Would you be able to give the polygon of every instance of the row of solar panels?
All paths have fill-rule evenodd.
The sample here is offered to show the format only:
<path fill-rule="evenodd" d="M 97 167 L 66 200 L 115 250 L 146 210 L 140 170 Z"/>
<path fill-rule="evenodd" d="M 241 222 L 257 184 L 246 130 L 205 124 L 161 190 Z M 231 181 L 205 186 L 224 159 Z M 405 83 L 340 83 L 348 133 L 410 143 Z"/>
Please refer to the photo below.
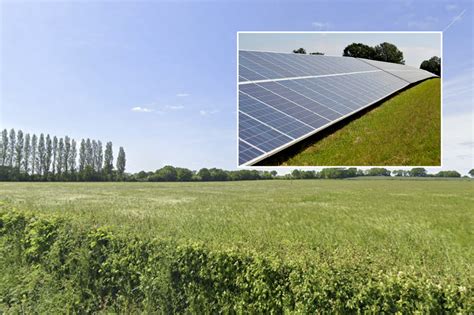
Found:
<path fill-rule="evenodd" d="M 370 60 L 351 58 L 249 51 L 239 51 L 239 165 L 251 165 L 305 138 L 415 82 L 433 77 L 431 73 L 408 66 Z"/>

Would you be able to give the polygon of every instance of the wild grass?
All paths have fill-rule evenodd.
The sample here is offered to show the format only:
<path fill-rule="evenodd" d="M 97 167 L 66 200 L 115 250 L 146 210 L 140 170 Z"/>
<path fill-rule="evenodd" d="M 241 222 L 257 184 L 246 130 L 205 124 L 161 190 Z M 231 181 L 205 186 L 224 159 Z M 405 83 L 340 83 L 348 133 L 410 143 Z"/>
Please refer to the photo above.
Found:
<path fill-rule="evenodd" d="M 400 269 L 416 267 L 431 273 L 467 276 L 472 270 L 474 236 L 472 230 L 474 211 L 472 207 L 474 183 L 470 181 L 454 181 L 330 180 L 279 181 L 200 183 L 0 183 L 0 202 L 21 210 L 32 211 L 38 215 L 63 217 L 73 224 L 84 227 L 99 226 L 111 226 L 140 237 L 170 239 L 180 242 L 199 241 L 212 248 L 244 248 L 287 259 L 309 261 L 320 255 L 335 259 L 350 260 L 359 257 L 370 257 L 383 268 L 394 267 Z"/>
<path fill-rule="evenodd" d="M 322 138 L 310 139 L 302 144 L 296 149 L 278 154 L 260 164 L 265 165 L 323 166 L 384 166 L 405 165 L 436 166 L 440 165 L 441 140 L 441 112 L 440 79 L 436 78 L 425 81 L 396 95 L 363 115 L 351 121 L 346 125 Z"/>

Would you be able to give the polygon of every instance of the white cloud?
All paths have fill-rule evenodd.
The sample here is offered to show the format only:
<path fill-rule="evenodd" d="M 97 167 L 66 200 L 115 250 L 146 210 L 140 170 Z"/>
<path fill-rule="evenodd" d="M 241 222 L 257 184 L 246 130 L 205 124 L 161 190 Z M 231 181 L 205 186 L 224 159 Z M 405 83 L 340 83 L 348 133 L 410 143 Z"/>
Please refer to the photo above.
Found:
<path fill-rule="evenodd" d="M 438 19 L 438 18 L 431 16 L 427 16 L 427 17 L 420 19 L 412 20 L 408 22 L 408 27 L 419 30 L 430 30 L 437 29 Z"/>
<path fill-rule="evenodd" d="M 165 108 L 171 110 L 179 110 L 184 109 L 184 106 L 182 105 L 166 105 Z"/>
<path fill-rule="evenodd" d="M 215 114 L 219 112 L 218 110 L 200 110 L 199 112 L 201 116 L 206 116 Z"/>
<path fill-rule="evenodd" d="M 312 26 L 315 30 L 320 31 L 324 31 L 329 29 L 330 25 L 330 24 L 326 22 L 322 22 L 316 21 L 314 22 L 312 22 Z"/>
<path fill-rule="evenodd" d="M 130 110 L 136 112 L 145 112 L 147 113 L 152 112 L 155 110 L 144 107 L 136 106 L 138 107 L 134 107 Z"/>
<path fill-rule="evenodd" d="M 186 97 L 190 95 L 191 94 L 185 93 L 179 93 L 175 95 L 178 97 Z"/>
<path fill-rule="evenodd" d="M 447 4 L 446 6 L 445 4 L 445 9 L 448 11 L 453 11 L 457 9 L 458 7 L 458 5 L 454 4 Z"/>

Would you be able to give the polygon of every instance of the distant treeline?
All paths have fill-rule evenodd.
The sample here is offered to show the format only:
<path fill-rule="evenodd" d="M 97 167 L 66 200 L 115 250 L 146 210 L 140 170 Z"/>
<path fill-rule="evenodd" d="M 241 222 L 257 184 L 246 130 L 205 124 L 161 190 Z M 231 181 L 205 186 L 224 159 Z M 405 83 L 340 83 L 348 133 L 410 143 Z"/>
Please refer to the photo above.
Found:
<path fill-rule="evenodd" d="M 67 136 L 63 138 L 53 137 L 41 133 L 40 135 L 25 133 L 21 130 L 16 131 L 3 129 L 0 141 L 0 180 L 15 181 L 105 181 L 122 180 L 124 176 L 126 161 L 124 148 L 120 147 L 116 163 L 116 169 L 114 169 L 113 147 L 112 142 L 107 142 L 104 151 L 101 140 L 82 139 L 79 144 L 79 151 L 75 140 Z"/>
<path fill-rule="evenodd" d="M 289 174 L 279 176 L 276 170 L 270 171 L 244 170 L 228 171 L 216 168 L 207 169 L 203 168 L 196 172 L 188 169 L 170 166 L 166 166 L 153 172 L 148 172 L 142 171 L 138 173 L 128 175 L 125 180 L 134 181 L 153 181 L 168 182 L 191 181 L 227 181 L 246 180 L 295 179 L 336 179 L 366 176 L 393 176 L 416 177 L 451 177 L 458 178 L 462 175 L 456 171 L 441 171 L 435 174 L 428 174 L 425 168 L 414 168 L 410 170 L 397 170 L 391 171 L 384 168 L 373 168 L 365 170 L 354 168 L 326 168 L 319 171 L 308 170 L 308 171 L 295 169 Z M 474 170 L 470 170 L 470 174 L 474 177 Z"/>
<path fill-rule="evenodd" d="M 24 134 L 21 129 L 16 132 L 13 128 L 9 132 L 5 129 L 2 133 L 0 145 L 0 181 L 136 181 L 169 182 L 214 181 L 225 181 L 287 179 L 336 179 L 369 176 L 432 177 L 447 177 L 458 178 L 462 175 L 456 171 L 441 171 L 435 174 L 428 174 L 425 168 L 413 168 L 409 170 L 397 170 L 391 171 L 384 168 L 373 168 L 365 170 L 354 168 L 326 168 L 319 171 L 294 169 L 290 174 L 278 175 L 277 171 L 261 171 L 244 169 L 231 171 L 215 168 L 203 168 L 198 171 L 168 165 L 155 171 L 141 171 L 137 173 L 125 173 L 126 158 L 124 149 L 120 147 L 114 169 L 114 163 L 112 142 L 107 142 L 104 151 L 100 140 L 81 139 L 78 153 L 76 141 L 67 136 L 60 138 L 42 134 L 38 135 Z M 469 171 L 469 175 L 474 177 L 474 169 Z"/>
<path fill-rule="evenodd" d="M 230 171 L 216 168 L 203 168 L 198 171 L 194 171 L 189 169 L 167 165 L 155 171 L 141 171 L 137 173 L 123 173 L 119 176 L 113 171 L 114 176 L 109 177 L 101 176 L 90 177 L 84 176 L 56 177 L 50 176 L 46 179 L 39 176 L 32 176 L 17 178 L 8 176 L 9 173 L 1 170 L 12 169 L 8 167 L 0 167 L 0 180 L 7 181 L 14 181 L 19 180 L 30 181 L 53 180 L 72 181 L 117 181 L 140 182 L 191 182 L 224 181 L 261 180 L 283 180 L 316 179 L 341 179 L 367 176 L 424 177 L 433 177 L 460 178 L 461 174 L 456 171 L 441 171 L 435 174 L 430 174 L 423 168 L 414 168 L 410 170 L 397 170 L 391 171 L 384 168 L 373 168 L 365 170 L 354 168 L 326 168 L 319 171 L 308 170 L 308 171 L 295 169 L 289 174 L 279 176 L 276 170 L 268 171 L 263 171 L 243 169 Z M 474 169 L 468 173 L 474 178 Z"/>

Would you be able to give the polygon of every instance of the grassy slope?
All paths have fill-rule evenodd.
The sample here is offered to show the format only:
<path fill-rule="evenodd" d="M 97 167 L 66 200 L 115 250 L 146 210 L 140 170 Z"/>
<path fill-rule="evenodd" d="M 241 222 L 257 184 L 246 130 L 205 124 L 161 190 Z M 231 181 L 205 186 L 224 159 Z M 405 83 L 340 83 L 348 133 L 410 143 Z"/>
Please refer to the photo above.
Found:
<path fill-rule="evenodd" d="M 219 248 L 241 247 L 293 259 L 312 260 L 318 257 L 350 261 L 369 257 L 383 269 L 393 267 L 401 270 L 412 267 L 434 274 L 468 277 L 472 276 L 471 263 L 474 258 L 472 224 L 474 217 L 472 208 L 474 181 L 384 181 L 313 180 L 309 181 L 289 181 L 200 183 L 0 183 L 0 203 L 11 204 L 18 208 L 45 214 L 56 213 L 81 226 L 111 225 L 144 237 L 170 238 L 183 241 L 203 241 L 208 246 Z"/>
<path fill-rule="evenodd" d="M 343 165 L 347 166 L 374 165 L 382 166 L 405 165 L 416 165 L 431 166 L 440 165 L 440 132 L 441 128 L 440 79 L 431 79 L 405 91 L 385 102 L 365 115 L 301 151 L 296 155 L 283 162 L 268 162 L 272 164 L 290 165 L 301 166 L 305 165 L 334 166 Z"/>

